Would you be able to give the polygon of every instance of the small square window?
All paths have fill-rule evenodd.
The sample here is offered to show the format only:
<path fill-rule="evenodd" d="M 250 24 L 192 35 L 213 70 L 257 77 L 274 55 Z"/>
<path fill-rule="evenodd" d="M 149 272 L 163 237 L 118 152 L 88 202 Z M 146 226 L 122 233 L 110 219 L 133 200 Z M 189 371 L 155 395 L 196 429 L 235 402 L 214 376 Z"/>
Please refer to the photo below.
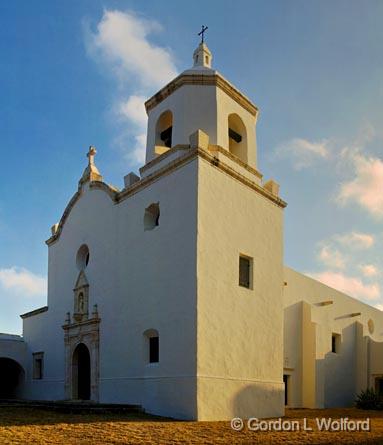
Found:
<path fill-rule="evenodd" d="M 334 353 L 339 353 L 340 347 L 340 340 L 341 338 L 339 334 L 332 333 L 332 344 L 331 351 Z"/>
<path fill-rule="evenodd" d="M 151 363 L 155 363 L 159 362 L 159 338 L 158 336 L 156 337 L 150 337 L 149 340 L 149 362 Z"/>
<path fill-rule="evenodd" d="M 252 282 L 251 284 L 252 264 L 252 259 L 248 257 L 243 256 L 239 256 L 239 285 L 246 288 L 251 288 Z"/>
<path fill-rule="evenodd" d="M 43 377 L 44 363 L 44 354 L 43 352 L 39 352 L 37 353 L 33 353 L 33 379 L 42 379 Z"/>

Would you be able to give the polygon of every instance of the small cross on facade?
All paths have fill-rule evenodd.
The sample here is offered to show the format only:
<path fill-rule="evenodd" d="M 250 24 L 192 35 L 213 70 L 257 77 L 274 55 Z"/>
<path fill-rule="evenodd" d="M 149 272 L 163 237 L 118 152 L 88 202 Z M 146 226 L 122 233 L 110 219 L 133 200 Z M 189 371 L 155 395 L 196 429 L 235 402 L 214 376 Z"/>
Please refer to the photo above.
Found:
<path fill-rule="evenodd" d="M 201 43 L 204 43 L 204 33 L 207 31 L 208 27 L 204 25 L 203 24 L 201 30 L 198 34 L 200 37 L 201 35 Z"/>
<path fill-rule="evenodd" d="M 89 164 L 92 165 L 94 165 L 94 159 L 95 155 L 97 152 L 94 146 L 90 146 L 88 151 L 87 156 L 89 160 Z"/>

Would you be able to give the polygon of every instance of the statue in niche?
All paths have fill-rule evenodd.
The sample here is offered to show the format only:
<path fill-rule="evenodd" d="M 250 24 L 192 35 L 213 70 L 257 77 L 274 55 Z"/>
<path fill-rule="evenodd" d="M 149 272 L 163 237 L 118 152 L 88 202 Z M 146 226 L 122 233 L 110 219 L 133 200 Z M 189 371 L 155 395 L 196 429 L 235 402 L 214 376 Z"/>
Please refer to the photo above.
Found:
<path fill-rule="evenodd" d="M 78 322 L 84 321 L 88 319 L 89 290 L 89 285 L 86 277 L 84 271 L 81 271 L 76 282 L 74 290 L 74 312 L 73 316 L 75 321 Z"/>

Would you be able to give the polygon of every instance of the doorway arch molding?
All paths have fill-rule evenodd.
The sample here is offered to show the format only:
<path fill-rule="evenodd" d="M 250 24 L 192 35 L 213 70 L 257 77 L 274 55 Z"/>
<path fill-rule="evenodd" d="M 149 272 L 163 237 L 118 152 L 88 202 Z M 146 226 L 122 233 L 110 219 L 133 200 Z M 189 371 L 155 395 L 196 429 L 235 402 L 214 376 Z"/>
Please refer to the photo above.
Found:
<path fill-rule="evenodd" d="M 87 347 L 90 357 L 90 401 L 99 402 L 99 331 L 100 319 L 97 313 L 94 313 L 92 318 L 85 321 L 71 323 L 70 319 L 63 327 L 64 333 L 65 355 L 65 391 L 66 399 L 72 400 L 77 393 L 77 382 L 73 375 L 73 361 L 76 348 L 82 343 Z"/>

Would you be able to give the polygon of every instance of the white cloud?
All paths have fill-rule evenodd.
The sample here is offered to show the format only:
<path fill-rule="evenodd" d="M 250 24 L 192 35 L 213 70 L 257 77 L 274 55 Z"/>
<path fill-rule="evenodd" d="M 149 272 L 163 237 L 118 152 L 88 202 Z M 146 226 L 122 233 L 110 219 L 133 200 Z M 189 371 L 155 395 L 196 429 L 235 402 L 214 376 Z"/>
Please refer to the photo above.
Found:
<path fill-rule="evenodd" d="M 348 155 L 353 167 L 354 173 L 354 179 L 341 184 L 340 190 L 337 197 L 338 202 L 345 204 L 350 202 L 354 202 L 360 205 L 371 214 L 377 217 L 383 217 L 383 160 L 369 156 L 364 156 L 358 153 L 350 153 L 346 151 L 342 154 L 345 156 Z"/>
<path fill-rule="evenodd" d="M 293 164 L 293 166 L 297 171 L 308 167 L 318 160 L 322 159 L 327 159 L 329 156 L 328 141 L 324 140 L 317 142 L 313 142 L 306 139 L 299 138 L 295 138 L 291 140 L 279 145 L 276 149 L 275 153 L 277 158 L 289 158 Z"/>
<path fill-rule="evenodd" d="M 144 19 L 131 12 L 123 12 L 116 10 L 105 10 L 102 19 L 98 24 L 96 33 L 92 33 L 88 48 L 92 54 L 96 54 L 107 62 L 108 69 L 112 69 L 124 82 L 133 80 L 139 85 L 149 89 L 161 87 L 172 78 L 176 76 L 176 71 L 171 50 L 156 45 L 149 41 L 148 35 L 162 30 L 162 26 L 156 21 Z"/>
<path fill-rule="evenodd" d="M 137 127 L 145 129 L 147 124 L 147 117 L 144 104 L 145 100 L 144 96 L 131 95 L 126 101 L 120 103 L 118 113 L 123 117 L 129 120 L 137 126 Z"/>
<path fill-rule="evenodd" d="M 43 277 L 35 274 L 24 268 L 13 267 L 9 268 L 0 269 L 0 285 L 4 290 L 11 291 L 20 295 L 29 297 L 45 295 L 47 291 L 47 280 Z"/>
<path fill-rule="evenodd" d="M 334 235 L 325 240 L 318 243 L 320 249 L 317 258 L 327 268 L 322 272 L 312 272 L 309 275 L 318 280 L 353 297 L 368 300 L 373 300 L 379 298 L 380 290 L 380 284 L 377 279 L 380 275 L 377 267 L 373 264 L 368 262 L 366 249 L 371 249 L 375 242 L 374 236 L 366 233 L 352 231 L 348 233 Z M 374 283 L 370 280 L 375 278 Z"/>
<path fill-rule="evenodd" d="M 148 40 L 151 35 L 162 30 L 162 26 L 158 22 L 142 18 L 131 12 L 123 12 L 116 10 L 105 10 L 102 19 L 98 24 L 95 33 L 88 29 L 86 37 L 87 48 L 90 55 L 102 64 L 104 69 L 113 74 L 119 81 L 118 98 L 113 108 L 118 116 L 123 118 L 123 125 L 131 124 L 127 132 L 125 127 L 115 139 L 124 152 L 124 156 L 134 163 L 143 163 L 145 159 L 145 145 L 147 116 L 144 106 L 145 99 L 154 93 L 177 75 L 173 54 L 168 48 L 161 47 Z M 133 148 L 127 148 L 133 139 Z"/>
<path fill-rule="evenodd" d="M 325 284 L 346 294 L 359 299 L 374 300 L 379 298 L 380 294 L 380 288 L 377 283 L 367 284 L 363 283 L 363 281 L 357 277 L 348 276 L 339 272 L 325 271 L 320 273 L 310 273 L 309 276 Z"/>
<path fill-rule="evenodd" d="M 129 121 L 135 131 L 121 132 L 120 136 L 115 140 L 124 153 L 124 157 L 131 163 L 135 165 L 141 165 L 145 163 L 146 151 L 146 137 L 147 117 L 144 105 L 145 97 L 133 95 L 126 101 L 119 104 L 118 114 L 126 121 Z M 126 146 L 130 143 L 133 138 L 134 144 L 132 149 L 126 150 Z"/>
<path fill-rule="evenodd" d="M 383 304 L 378 304 L 374 305 L 374 307 L 382 311 L 383 311 Z"/>
<path fill-rule="evenodd" d="M 333 239 L 343 245 L 349 248 L 356 249 L 366 249 L 370 248 L 374 245 L 375 239 L 373 235 L 365 233 L 357 232 L 355 231 L 341 235 L 334 235 Z"/>
<path fill-rule="evenodd" d="M 345 256 L 338 250 L 333 248 L 328 245 L 324 245 L 320 250 L 318 257 L 322 263 L 329 267 L 333 267 L 337 269 L 345 269 L 346 260 Z"/>
<path fill-rule="evenodd" d="M 135 143 L 134 148 L 131 153 L 128 153 L 128 158 L 132 160 L 134 162 L 139 164 L 143 164 L 145 162 L 146 148 L 146 134 L 140 134 L 136 136 L 135 137 Z"/>
<path fill-rule="evenodd" d="M 119 148 L 121 152 L 123 157 L 128 163 L 136 165 L 141 165 L 145 163 L 146 151 L 146 133 L 140 133 L 133 135 L 126 131 L 121 131 L 121 133 L 115 137 L 112 144 Z M 127 151 L 126 146 L 128 139 L 130 149 Z"/>
<path fill-rule="evenodd" d="M 364 265 L 360 265 L 359 267 L 365 277 L 373 277 L 378 275 L 379 273 L 377 267 L 371 264 L 366 264 Z"/>

